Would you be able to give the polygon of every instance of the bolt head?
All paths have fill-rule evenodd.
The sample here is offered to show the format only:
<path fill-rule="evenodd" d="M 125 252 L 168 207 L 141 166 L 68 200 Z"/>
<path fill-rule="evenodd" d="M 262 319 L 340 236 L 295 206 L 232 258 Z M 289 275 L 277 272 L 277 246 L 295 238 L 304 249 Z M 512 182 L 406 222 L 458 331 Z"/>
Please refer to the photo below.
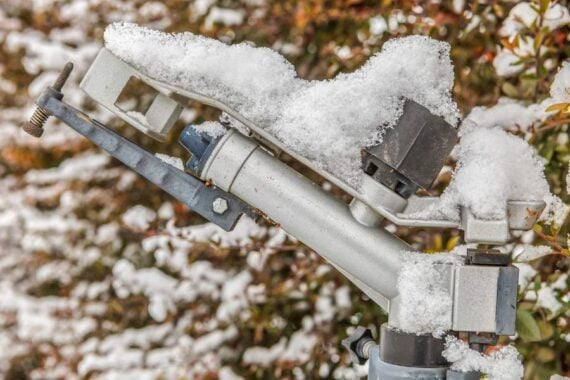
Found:
<path fill-rule="evenodd" d="M 37 138 L 41 137 L 43 133 L 43 128 L 37 126 L 29 122 L 26 122 L 22 127 L 23 130 L 27 133 Z"/>
<path fill-rule="evenodd" d="M 221 215 L 225 213 L 229 208 L 227 200 L 223 198 L 219 197 L 213 201 L 212 207 L 214 212 L 215 213 Z"/>

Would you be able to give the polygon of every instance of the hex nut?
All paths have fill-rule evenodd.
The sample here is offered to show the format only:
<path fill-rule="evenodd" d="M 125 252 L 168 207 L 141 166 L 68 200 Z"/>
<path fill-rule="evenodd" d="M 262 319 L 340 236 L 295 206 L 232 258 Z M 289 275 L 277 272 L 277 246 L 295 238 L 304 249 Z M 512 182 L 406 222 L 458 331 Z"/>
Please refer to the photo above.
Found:
<path fill-rule="evenodd" d="M 227 200 L 223 198 L 219 197 L 213 201 L 212 206 L 214 213 L 221 215 L 225 213 L 228 209 L 229 208 Z"/>

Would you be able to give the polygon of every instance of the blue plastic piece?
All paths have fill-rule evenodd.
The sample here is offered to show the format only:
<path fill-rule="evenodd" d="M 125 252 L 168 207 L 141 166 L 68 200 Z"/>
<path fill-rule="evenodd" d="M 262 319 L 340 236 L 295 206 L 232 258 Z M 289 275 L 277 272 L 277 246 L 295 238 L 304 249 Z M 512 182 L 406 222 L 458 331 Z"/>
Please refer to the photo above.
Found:
<path fill-rule="evenodd" d="M 179 143 L 192 154 L 191 158 L 186 164 L 186 168 L 192 171 L 199 176 L 210 154 L 216 145 L 220 138 L 213 138 L 207 134 L 196 130 L 193 125 L 187 125 L 182 132 L 179 138 Z"/>

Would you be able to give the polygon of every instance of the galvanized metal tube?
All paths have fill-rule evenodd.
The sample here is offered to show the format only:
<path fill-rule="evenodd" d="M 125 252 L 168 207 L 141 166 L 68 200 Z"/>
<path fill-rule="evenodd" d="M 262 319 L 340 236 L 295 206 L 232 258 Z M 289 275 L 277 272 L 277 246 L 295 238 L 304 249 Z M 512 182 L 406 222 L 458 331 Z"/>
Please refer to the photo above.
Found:
<path fill-rule="evenodd" d="M 397 275 L 402 264 L 401 251 L 412 250 L 406 243 L 382 229 L 375 227 L 368 227 L 355 220 L 346 204 L 341 202 L 271 155 L 258 146 L 252 149 L 252 140 L 232 131 L 222 139 L 210 157 L 202 174 L 203 179 L 210 179 L 225 190 L 234 194 L 250 205 L 261 210 L 278 223 L 289 233 L 317 252 L 338 268 L 386 310 L 389 306 L 389 300 L 397 296 Z M 248 154 L 236 154 L 240 145 Z M 232 172 L 232 178 L 228 178 L 228 172 Z M 234 156 L 236 161 L 231 162 Z"/>

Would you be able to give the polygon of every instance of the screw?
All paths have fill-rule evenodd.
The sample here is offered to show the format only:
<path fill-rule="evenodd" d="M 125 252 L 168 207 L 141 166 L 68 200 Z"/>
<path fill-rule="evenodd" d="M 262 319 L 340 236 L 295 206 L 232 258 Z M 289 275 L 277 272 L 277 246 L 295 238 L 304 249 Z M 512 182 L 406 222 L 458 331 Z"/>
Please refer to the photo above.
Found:
<path fill-rule="evenodd" d="M 73 69 L 73 64 L 72 62 L 68 62 L 64 67 L 57 78 L 52 87 L 53 89 L 57 91 L 61 91 L 70 74 Z"/>
<path fill-rule="evenodd" d="M 46 122 L 50 115 L 46 110 L 38 106 L 35 109 L 29 121 L 22 126 L 23 130 L 29 134 L 35 137 L 39 138 L 43 133 L 43 128 Z M 59 92 L 61 91 L 71 72 L 73 68 L 73 63 L 68 62 L 64 67 L 58 76 L 51 88 Z"/>
<path fill-rule="evenodd" d="M 213 201 L 212 206 L 214 213 L 221 215 L 225 213 L 228 209 L 228 202 L 224 198 L 218 197 Z"/>

